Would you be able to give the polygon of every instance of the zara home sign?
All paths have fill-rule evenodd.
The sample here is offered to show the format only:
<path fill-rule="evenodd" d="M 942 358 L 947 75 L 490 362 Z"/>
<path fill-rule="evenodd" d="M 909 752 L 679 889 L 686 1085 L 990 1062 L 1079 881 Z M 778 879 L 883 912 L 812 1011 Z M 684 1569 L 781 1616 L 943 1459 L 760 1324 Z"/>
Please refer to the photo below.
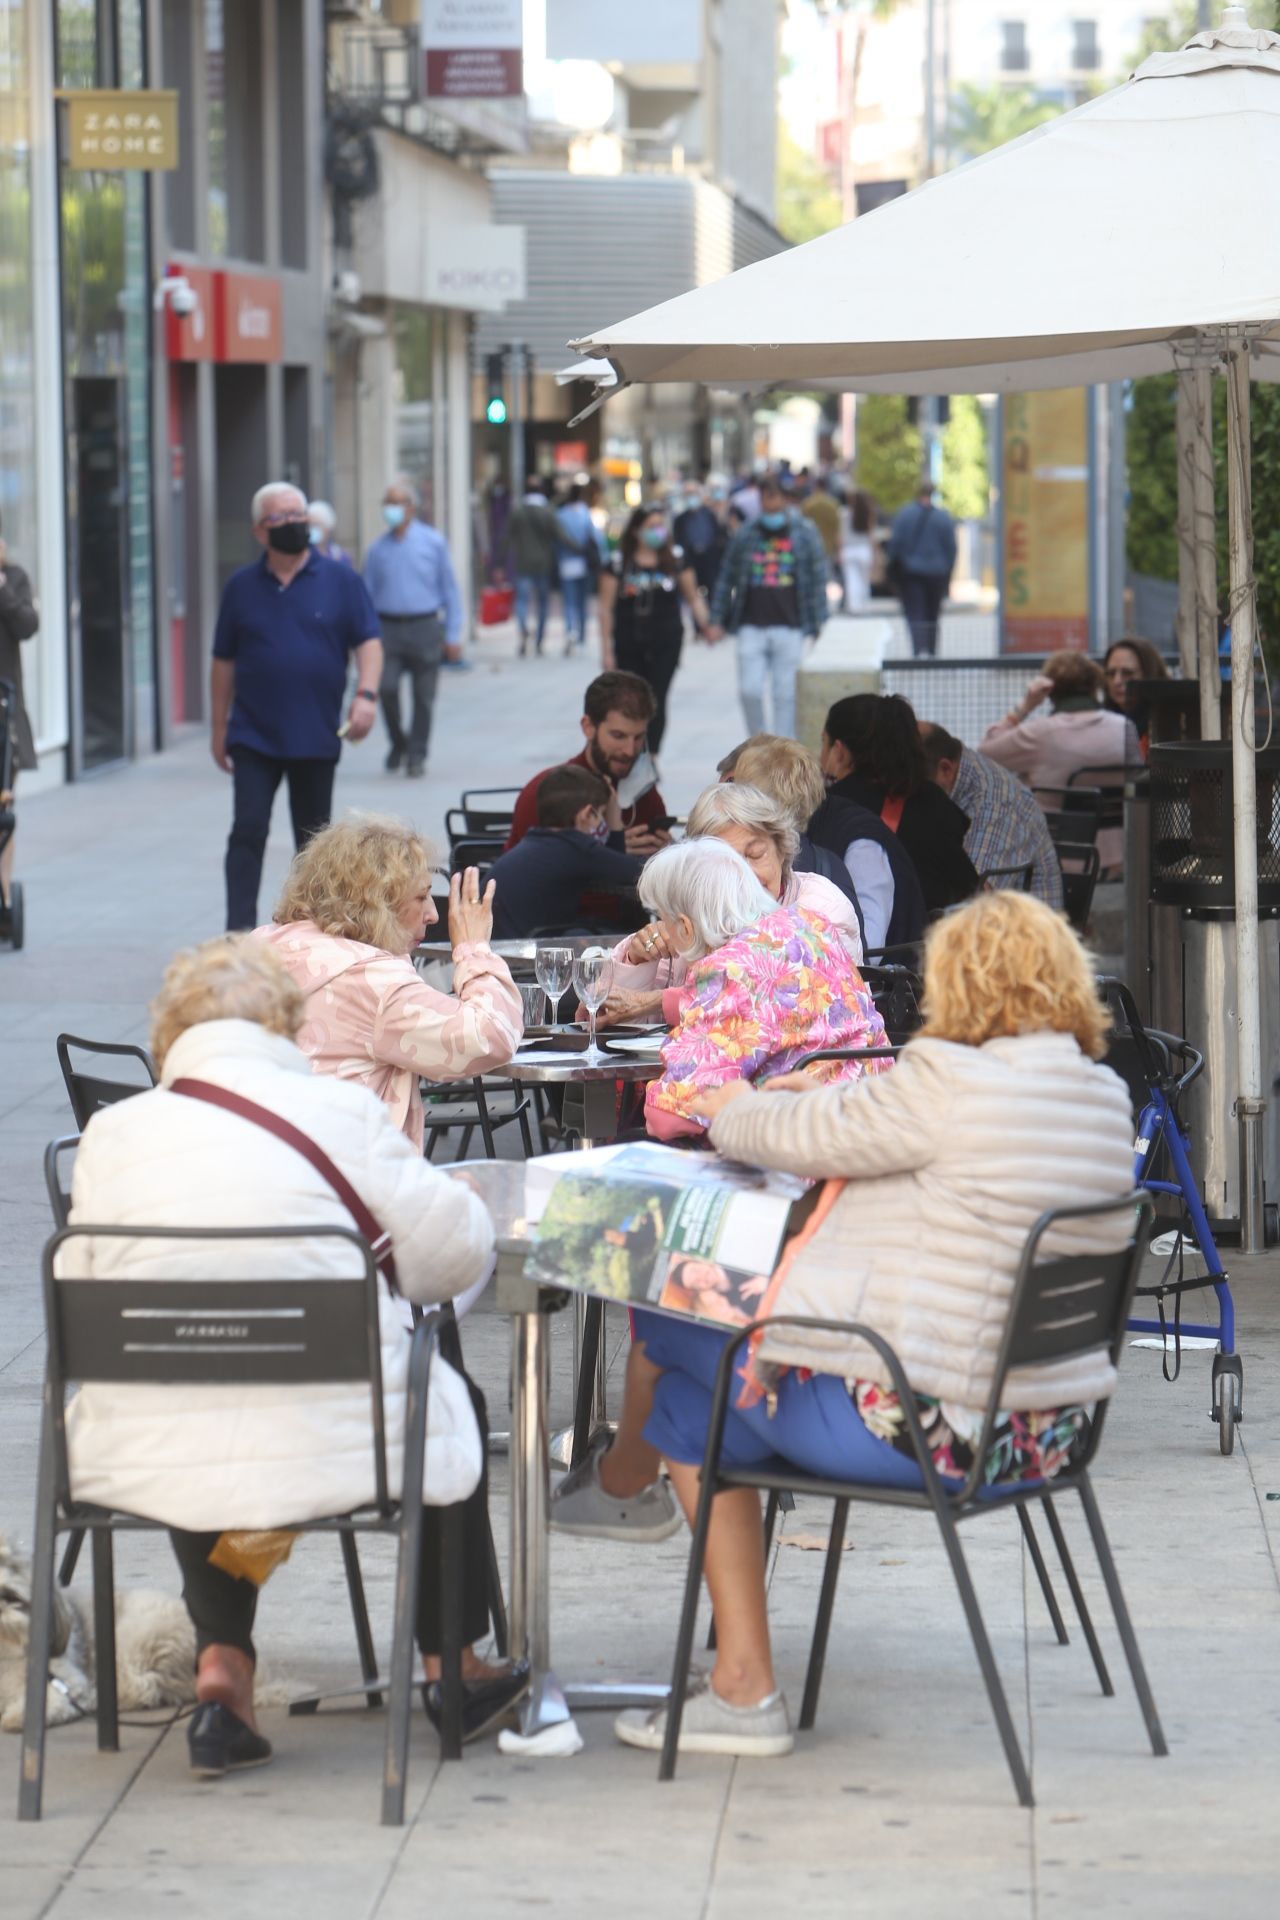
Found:
<path fill-rule="evenodd" d="M 67 106 L 66 164 L 75 170 L 175 170 L 179 164 L 177 91 L 168 90 L 117 91 L 65 90 L 57 95 Z"/>

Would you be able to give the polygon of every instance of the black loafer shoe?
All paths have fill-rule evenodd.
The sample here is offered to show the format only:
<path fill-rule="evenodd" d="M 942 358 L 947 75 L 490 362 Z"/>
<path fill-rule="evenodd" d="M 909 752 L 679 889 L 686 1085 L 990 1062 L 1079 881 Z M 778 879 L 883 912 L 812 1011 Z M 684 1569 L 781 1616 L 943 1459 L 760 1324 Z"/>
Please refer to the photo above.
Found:
<path fill-rule="evenodd" d="M 399 770 L 403 760 L 403 750 L 398 747 L 393 747 L 386 756 L 384 763 L 385 770 L 392 772 Z"/>
<path fill-rule="evenodd" d="M 500 1723 L 523 1698 L 530 1687 L 530 1671 L 527 1661 L 514 1663 L 503 1673 L 494 1678 L 463 1685 L 462 1736 L 464 1744 L 479 1738 Z M 439 1732 L 441 1724 L 442 1690 L 440 1681 L 431 1681 L 423 1686 L 424 1707 L 432 1724 Z"/>
<path fill-rule="evenodd" d="M 199 1776 L 209 1778 L 220 1777 L 230 1771 L 263 1765 L 273 1757 L 271 1745 L 222 1703 L 207 1702 L 198 1705 L 189 1725 L 188 1738 L 191 1770 Z"/>

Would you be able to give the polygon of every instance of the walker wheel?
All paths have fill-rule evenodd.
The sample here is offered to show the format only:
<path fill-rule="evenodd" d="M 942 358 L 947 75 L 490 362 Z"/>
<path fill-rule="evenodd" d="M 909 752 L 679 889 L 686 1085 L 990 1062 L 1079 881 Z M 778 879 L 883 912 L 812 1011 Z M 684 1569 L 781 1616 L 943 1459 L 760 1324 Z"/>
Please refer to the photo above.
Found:
<path fill-rule="evenodd" d="M 20 950 L 23 946 L 24 928 L 23 890 L 20 882 L 13 881 L 10 890 L 10 903 L 7 909 L 0 907 L 0 939 L 7 938 L 13 950 Z"/>
<path fill-rule="evenodd" d="M 1219 1355 L 1214 1358 L 1212 1381 L 1212 1405 L 1211 1418 L 1218 1424 L 1220 1452 L 1224 1457 L 1233 1453 L 1236 1426 L 1242 1418 L 1243 1369 L 1239 1355 Z"/>

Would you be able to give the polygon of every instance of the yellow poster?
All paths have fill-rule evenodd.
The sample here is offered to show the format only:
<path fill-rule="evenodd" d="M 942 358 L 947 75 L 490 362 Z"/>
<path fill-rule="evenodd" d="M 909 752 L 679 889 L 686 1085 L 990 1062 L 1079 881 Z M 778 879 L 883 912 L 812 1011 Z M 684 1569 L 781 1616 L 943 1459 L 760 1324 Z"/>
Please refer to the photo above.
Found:
<path fill-rule="evenodd" d="M 1008 395 L 1003 402 L 1002 494 L 1003 521 L 1003 649 L 1009 652 L 1048 652 L 1065 647 L 1087 649 L 1089 642 L 1090 578 L 1088 389 L 1071 389 Z"/>

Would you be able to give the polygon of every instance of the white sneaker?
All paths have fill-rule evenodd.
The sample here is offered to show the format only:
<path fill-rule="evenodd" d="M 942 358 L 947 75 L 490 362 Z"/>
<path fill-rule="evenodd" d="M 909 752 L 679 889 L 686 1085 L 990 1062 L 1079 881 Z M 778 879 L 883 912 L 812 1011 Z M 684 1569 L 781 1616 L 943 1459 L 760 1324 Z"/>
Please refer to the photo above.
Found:
<path fill-rule="evenodd" d="M 765 1758 L 783 1756 L 793 1751 L 794 1741 L 784 1697 L 779 1690 L 748 1707 L 736 1707 L 720 1698 L 707 1678 L 701 1676 L 689 1688 L 682 1716 L 677 1750 L 682 1753 L 706 1753 Z M 656 1710 L 632 1709 L 621 1713 L 615 1721 L 615 1734 L 621 1743 L 648 1751 L 659 1752 L 664 1744 L 668 1710 L 664 1707 Z"/>
<path fill-rule="evenodd" d="M 593 1451 L 580 1465 L 565 1475 L 552 1497 L 549 1522 L 551 1529 L 583 1537 L 648 1543 L 665 1540 L 679 1530 L 684 1520 L 668 1485 L 661 1478 L 634 1496 L 616 1499 L 601 1485 L 599 1468 L 602 1452 Z"/>

